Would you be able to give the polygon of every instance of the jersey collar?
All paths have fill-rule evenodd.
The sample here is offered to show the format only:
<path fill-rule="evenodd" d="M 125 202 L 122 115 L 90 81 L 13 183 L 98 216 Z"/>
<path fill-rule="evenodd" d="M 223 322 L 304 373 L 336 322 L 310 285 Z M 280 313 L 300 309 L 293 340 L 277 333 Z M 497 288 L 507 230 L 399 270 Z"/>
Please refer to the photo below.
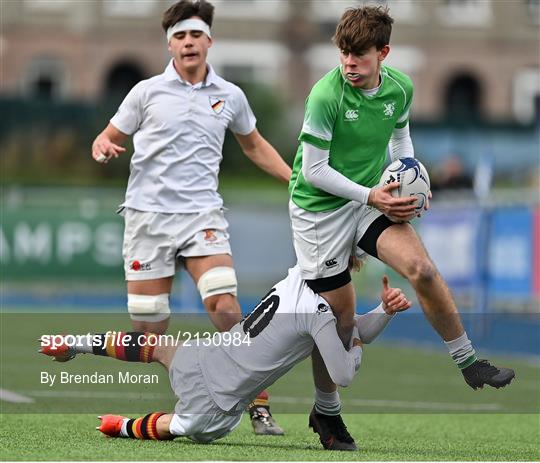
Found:
<path fill-rule="evenodd" d="M 206 87 L 213 85 L 217 85 L 217 75 L 211 65 L 207 62 L 207 75 L 204 81 L 200 83 L 193 85 L 181 78 L 181 77 L 176 71 L 173 64 L 173 59 L 171 59 L 166 68 L 163 74 L 166 81 L 174 81 L 176 80 L 185 85 L 197 88 Z"/>

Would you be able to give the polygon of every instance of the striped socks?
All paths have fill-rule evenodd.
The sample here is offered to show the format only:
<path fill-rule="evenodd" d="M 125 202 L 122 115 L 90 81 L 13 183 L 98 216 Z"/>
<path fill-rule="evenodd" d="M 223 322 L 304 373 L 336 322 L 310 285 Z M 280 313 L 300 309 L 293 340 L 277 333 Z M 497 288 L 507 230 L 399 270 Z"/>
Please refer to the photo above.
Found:
<path fill-rule="evenodd" d="M 92 353 L 95 355 L 106 356 L 125 361 L 149 363 L 153 361 L 153 352 L 155 347 L 158 343 L 158 335 L 153 333 L 141 332 L 124 332 L 108 331 L 110 332 L 88 335 L 81 338 L 79 343 L 74 346 L 76 353 Z"/>
<path fill-rule="evenodd" d="M 461 371 L 469 366 L 477 360 L 476 354 L 471 342 L 468 337 L 465 331 L 462 336 L 452 341 L 445 342 L 446 345 L 452 358 L 458 367 Z"/>
<path fill-rule="evenodd" d="M 160 413 L 152 413 L 142 417 L 134 419 L 124 418 L 119 436 L 145 440 L 167 440 L 159 436 L 157 429 L 157 420 L 166 413 L 158 412 Z"/>
<path fill-rule="evenodd" d="M 269 396 L 267 391 L 263 390 L 248 406 L 247 409 L 251 412 L 252 410 L 256 410 L 257 407 L 265 407 L 268 411 L 269 407 Z"/>

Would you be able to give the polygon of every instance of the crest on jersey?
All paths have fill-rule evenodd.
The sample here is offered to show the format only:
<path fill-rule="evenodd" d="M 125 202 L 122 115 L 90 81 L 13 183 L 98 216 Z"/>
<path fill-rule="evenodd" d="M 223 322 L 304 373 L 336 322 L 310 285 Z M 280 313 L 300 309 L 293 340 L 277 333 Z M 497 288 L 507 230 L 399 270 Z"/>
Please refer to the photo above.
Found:
<path fill-rule="evenodd" d="M 203 231 L 205 235 L 204 237 L 205 241 L 210 242 L 214 242 L 218 239 L 217 238 L 214 233 L 215 231 L 211 229 L 205 229 L 207 230 L 203 230 Z"/>
<path fill-rule="evenodd" d="M 392 117 L 395 111 L 395 102 L 393 101 L 389 101 L 391 102 L 387 102 L 383 103 L 383 112 L 386 117 Z"/>
<path fill-rule="evenodd" d="M 220 114 L 223 110 L 225 106 L 226 102 L 225 100 L 218 97 L 209 96 L 209 102 L 211 107 L 215 114 Z"/>

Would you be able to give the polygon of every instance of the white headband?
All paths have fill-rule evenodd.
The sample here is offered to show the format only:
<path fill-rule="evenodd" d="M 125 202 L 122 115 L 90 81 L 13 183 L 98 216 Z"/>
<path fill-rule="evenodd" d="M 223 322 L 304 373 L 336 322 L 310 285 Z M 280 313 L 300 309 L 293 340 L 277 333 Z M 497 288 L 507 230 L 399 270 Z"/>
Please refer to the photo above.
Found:
<path fill-rule="evenodd" d="M 170 41 L 173 35 L 178 32 L 192 30 L 197 31 L 201 31 L 209 37 L 211 37 L 210 29 L 208 25 L 200 19 L 187 19 L 178 22 L 172 26 L 167 29 L 167 41 Z"/>

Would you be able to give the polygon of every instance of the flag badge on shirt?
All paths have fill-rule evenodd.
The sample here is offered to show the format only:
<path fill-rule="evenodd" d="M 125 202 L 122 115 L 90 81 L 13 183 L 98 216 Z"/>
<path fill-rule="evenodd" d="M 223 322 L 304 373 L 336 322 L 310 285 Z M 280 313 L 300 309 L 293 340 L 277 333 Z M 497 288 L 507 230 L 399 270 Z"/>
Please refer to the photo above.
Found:
<path fill-rule="evenodd" d="M 226 101 L 220 98 L 210 96 L 209 99 L 210 104 L 215 114 L 220 114 L 223 110 L 225 106 Z"/>

